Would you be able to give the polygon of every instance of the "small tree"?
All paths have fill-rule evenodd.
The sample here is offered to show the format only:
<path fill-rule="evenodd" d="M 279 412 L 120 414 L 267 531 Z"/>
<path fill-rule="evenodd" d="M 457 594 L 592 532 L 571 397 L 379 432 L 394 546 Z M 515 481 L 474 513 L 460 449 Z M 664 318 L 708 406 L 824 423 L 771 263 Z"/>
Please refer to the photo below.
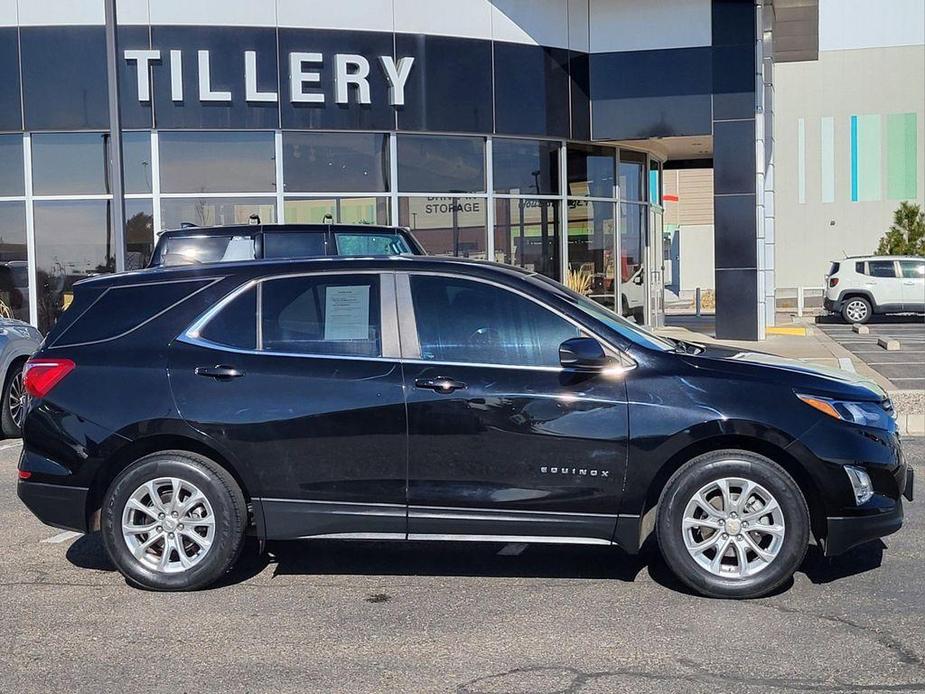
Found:
<path fill-rule="evenodd" d="M 880 241 L 876 253 L 878 255 L 914 255 L 925 256 L 925 215 L 918 204 L 903 201 L 894 213 L 893 224 Z"/>

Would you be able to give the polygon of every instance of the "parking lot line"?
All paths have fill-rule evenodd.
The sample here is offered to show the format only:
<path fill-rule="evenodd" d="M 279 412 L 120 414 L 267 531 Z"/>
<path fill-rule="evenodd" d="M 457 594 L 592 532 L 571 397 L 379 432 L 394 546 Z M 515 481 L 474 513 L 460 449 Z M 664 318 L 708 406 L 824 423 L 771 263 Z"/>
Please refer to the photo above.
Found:
<path fill-rule="evenodd" d="M 16 442 L 7 443 L 0 445 L 0 451 L 2 451 L 22 446 L 21 441 L 14 441 Z"/>
<path fill-rule="evenodd" d="M 80 536 L 84 534 L 73 531 L 65 531 L 48 538 L 41 540 L 42 543 L 51 543 L 55 544 L 62 543 Z"/>

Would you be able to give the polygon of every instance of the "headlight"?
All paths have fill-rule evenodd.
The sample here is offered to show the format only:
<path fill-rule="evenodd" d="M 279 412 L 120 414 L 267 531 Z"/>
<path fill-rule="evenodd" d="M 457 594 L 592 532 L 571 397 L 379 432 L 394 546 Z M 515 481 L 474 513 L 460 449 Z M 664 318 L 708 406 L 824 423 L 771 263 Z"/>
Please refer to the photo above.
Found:
<path fill-rule="evenodd" d="M 818 410 L 834 418 L 863 426 L 882 429 L 890 429 L 892 421 L 892 410 L 886 410 L 882 404 L 875 402 L 847 401 L 826 398 L 810 395 L 796 393 L 797 397 L 805 403 Z"/>

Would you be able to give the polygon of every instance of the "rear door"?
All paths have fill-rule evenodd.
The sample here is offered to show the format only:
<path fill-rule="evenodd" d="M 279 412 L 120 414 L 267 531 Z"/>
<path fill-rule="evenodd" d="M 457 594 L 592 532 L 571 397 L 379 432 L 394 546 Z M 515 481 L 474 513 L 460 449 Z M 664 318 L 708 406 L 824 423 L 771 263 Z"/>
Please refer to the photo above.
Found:
<path fill-rule="evenodd" d="M 903 307 L 905 311 L 925 312 L 925 259 L 920 260 L 905 260 L 899 261 L 902 278 L 902 285 Z"/>
<path fill-rule="evenodd" d="M 369 272 L 277 276 L 247 285 L 215 308 L 172 345 L 169 361 L 170 382 L 179 412 L 194 427 L 222 443 L 255 478 L 254 502 L 262 506 L 267 536 L 276 539 L 326 535 L 364 536 L 373 533 L 403 538 L 406 530 L 406 419 L 396 322 L 393 275 Z"/>

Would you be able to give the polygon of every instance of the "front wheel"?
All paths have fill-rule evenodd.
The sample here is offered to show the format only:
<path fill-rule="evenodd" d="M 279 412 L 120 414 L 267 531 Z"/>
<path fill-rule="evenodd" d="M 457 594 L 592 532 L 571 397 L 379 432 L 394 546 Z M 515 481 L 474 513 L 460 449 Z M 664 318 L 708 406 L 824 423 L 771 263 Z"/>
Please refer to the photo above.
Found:
<path fill-rule="evenodd" d="M 104 545 L 112 561 L 129 582 L 140 587 L 163 591 L 195 590 L 211 584 L 227 572 L 238 558 L 243 544 L 247 513 L 243 494 L 229 473 L 210 459 L 189 452 L 172 451 L 149 455 L 140 459 L 121 472 L 111 484 L 104 499 L 101 514 L 101 532 Z"/>
<path fill-rule="evenodd" d="M 721 450 L 698 456 L 681 467 L 671 478 L 662 493 L 657 520 L 658 541 L 663 557 L 676 576 L 689 587 L 706 596 L 721 598 L 751 598 L 766 595 L 790 579 L 804 558 L 809 542 L 809 515 L 806 502 L 799 487 L 786 471 L 766 457 L 742 450 Z"/>

